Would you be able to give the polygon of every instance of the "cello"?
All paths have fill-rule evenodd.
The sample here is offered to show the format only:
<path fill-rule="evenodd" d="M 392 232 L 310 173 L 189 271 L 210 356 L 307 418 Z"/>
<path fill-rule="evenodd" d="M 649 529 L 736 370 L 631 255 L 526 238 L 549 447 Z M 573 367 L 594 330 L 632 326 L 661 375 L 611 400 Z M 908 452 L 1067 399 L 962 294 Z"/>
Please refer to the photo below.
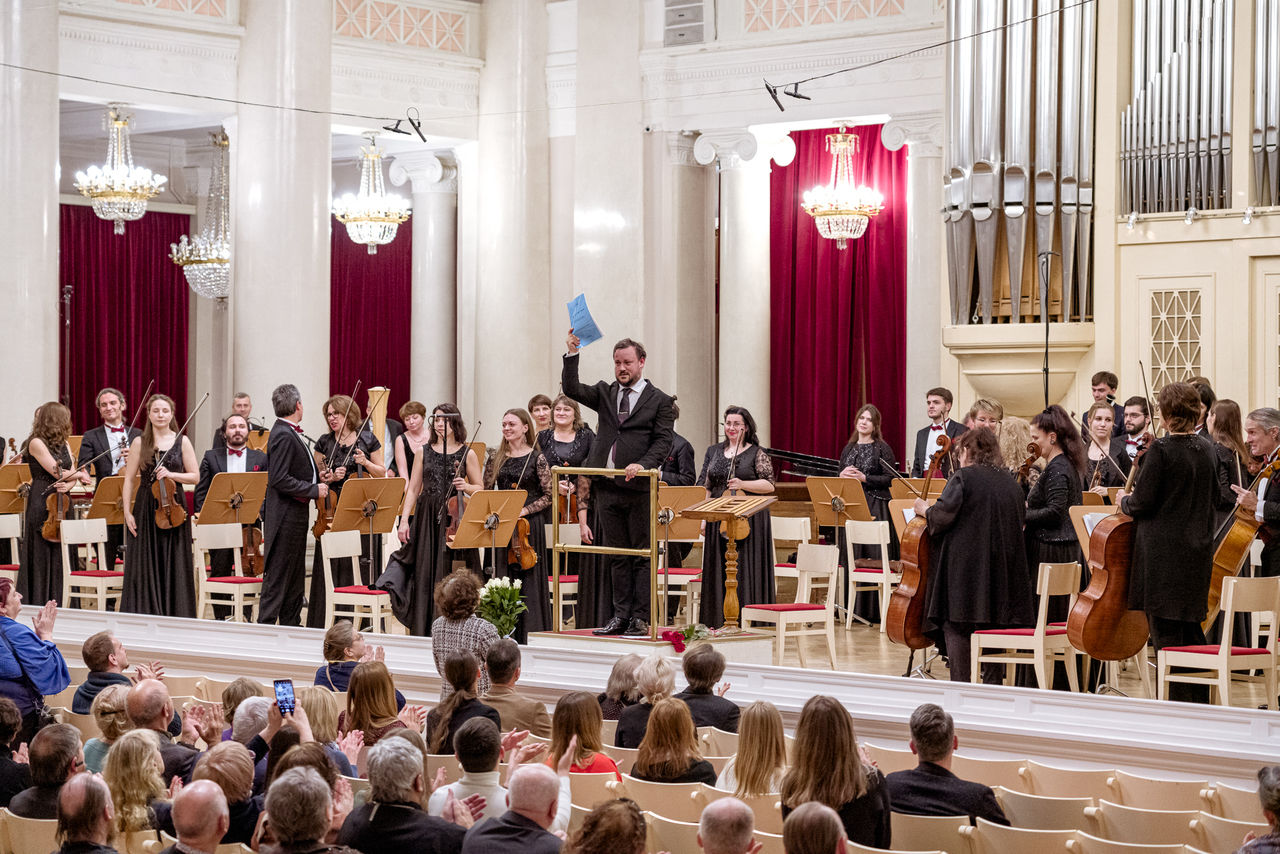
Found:
<path fill-rule="evenodd" d="M 890 641 L 907 646 L 911 651 L 928 648 L 933 642 L 923 634 L 924 609 L 930 566 L 927 522 L 924 516 L 916 516 L 907 524 L 900 541 L 901 581 L 893 592 L 884 618 L 885 630 Z M 930 483 L 951 448 L 952 440 L 944 434 L 938 438 L 938 448 L 930 459 L 921 494 L 928 497 Z"/>
<path fill-rule="evenodd" d="M 1270 539 L 1267 531 L 1252 513 L 1237 505 L 1230 519 L 1230 527 L 1215 551 L 1207 603 L 1207 613 L 1202 625 L 1206 631 L 1216 617 L 1220 609 L 1221 595 L 1225 578 L 1237 576 L 1250 553 L 1251 544 L 1260 531 L 1264 541 Z M 1272 479 L 1280 472 L 1280 459 L 1264 466 L 1250 483 L 1249 491 L 1256 493 L 1263 478 Z"/>

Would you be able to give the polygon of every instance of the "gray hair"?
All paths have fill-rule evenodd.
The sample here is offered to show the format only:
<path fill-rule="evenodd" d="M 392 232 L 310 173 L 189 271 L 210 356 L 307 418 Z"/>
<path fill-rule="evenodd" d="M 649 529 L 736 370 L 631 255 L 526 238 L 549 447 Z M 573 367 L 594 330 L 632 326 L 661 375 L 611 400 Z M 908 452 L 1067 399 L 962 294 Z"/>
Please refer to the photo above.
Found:
<path fill-rule="evenodd" d="M 275 415 L 282 418 L 293 414 L 296 410 L 297 405 L 300 401 L 300 394 L 296 386 L 292 384 L 282 384 L 274 389 L 271 396 L 272 404 Z"/>
<path fill-rule="evenodd" d="M 413 787 L 415 779 L 423 773 L 423 755 L 416 746 L 402 738 L 382 738 L 370 749 L 367 757 L 368 771 L 367 775 L 370 783 L 370 800 L 381 803 L 402 802 L 414 802 L 418 799 Z"/>
<path fill-rule="evenodd" d="M 646 702 L 653 704 L 659 700 L 671 696 L 674 692 L 674 670 L 661 654 L 655 652 L 643 660 L 636 670 L 636 681 L 639 692 Z"/>
<path fill-rule="evenodd" d="M 605 693 L 608 698 L 617 701 L 629 701 L 633 702 L 639 699 L 638 690 L 636 684 L 636 671 L 643 658 L 634 652 L 620 657 L 615 661 L 609 676 Z"/>
<path fill-rule="evenodd" d="M 539 814 L 547 813 L 558 799 L 560 786 L 558 777 L 552 769 L 542 764 L 519 765 L 509 780 L 508 803 L 510 809 L 518 811 L 529 811 Z"/>
<path fill-rule="evenodd" d="M 1263 407 L 1252 411 L 1247 415 L 1247 420 L 1252 421 L 1265 431 L 1269 431 L 1280 428 L 1280 410 L 1272 407 Z"/>
<path fill-rule="evenodd" d="M 699 830 L 703 851 L 707 854 L 746 854 L 753 840 L 754 819 L 751 807 L 736 798 L 730 797 L 714 801 L 704 809 L 700 817 Z"/>
<path fill-rule="evenodd" d="M 248 697 L 236 708 L 232 723 L 232 740 L 246 745 L 267 726 L 268 716 L 272 701 L 264 697 Z"/>
<path fill-rule="evenodd" d="M 1257 774 L 1259 785 L 1259 797 L 1262 809 L 1270 812 L 1274 815 L 1280 816 L 1280 765 L 1271 765 L 1260 768 Z"/>
<path fill-rule="evenodd" d="M 266 797 L 265 806 L 270 824 L 278 843 L 283 846 L 306 842 L 323 842 L 330 825 L 331 792 L 328 786 L 318 772 L 312 768 L 299 767 L 285 771 L 271 784 Z"/>

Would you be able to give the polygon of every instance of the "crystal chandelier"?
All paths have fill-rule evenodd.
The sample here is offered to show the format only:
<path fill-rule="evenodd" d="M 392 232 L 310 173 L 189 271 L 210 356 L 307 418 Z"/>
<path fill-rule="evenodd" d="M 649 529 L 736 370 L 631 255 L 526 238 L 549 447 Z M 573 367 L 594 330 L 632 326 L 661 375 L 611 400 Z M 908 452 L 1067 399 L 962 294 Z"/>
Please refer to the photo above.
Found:
<path fill-rule="evenodd" d="M 369 254 L 376 254 L 378 246 L 390 243 L 396 235 L 399 225 L 410 217 L 410 203 L 399 195 L 388 195 L 385 190 L 382 166 L 382 153 L 376 144 L 377 132 L 364 133 L 370 145 L 361 148 L 361 180 L 359 194 L 348 193 L 333 201 L 333 215 L 346 226 L 348 235 L 355 243 L 367 245 Z"/>
<path fill-rule="evenodd" d="M 857 149 L 858 137 L 841 127 L 838 132 L 826 135 L 826 145 L 833 157 L 832 179 L 830 184 L 816 187 L 803 193 L 802 209 L 813 218 L 820 234 L 825 238 L 834 239 L 839 250 L 846 249 L 848 239 L 856 240 L 865 233 L 870 219 L 883 209 L 883 196 L 873 188 L 856 184 L 853 178 L 853 156 Z"/>
<path fill-rule="evenodd" d="M 124 234 L 124 222 L 137 220 L 145 214 L 148 201 L 162 190 L 166 177 L 133 165 L 128 127 L 128 117 L 122 113 L 123 104 L 108 104 L 109 134 L 107 160 L 103 167 L 90 166 L 87 171 L 77 172 L 75 188 L 91 201 L 95 214 L 101 219 L 114 221 L 114 234 Z"/>
<path fill-rule="evenodd" d="M 231 250 L 229 227 L 229 192 L 228 187 L 229 141 L 225 132 L 210 133 L 215 154 L 203 225 L 200 234 L 193 238 L 183 235 L 178 243 L 171 245 L 171 260 L 182 266 L 184 275 L 191 290 L 200 296 L 212 299 L 224 299 L 229 295 Z"/>

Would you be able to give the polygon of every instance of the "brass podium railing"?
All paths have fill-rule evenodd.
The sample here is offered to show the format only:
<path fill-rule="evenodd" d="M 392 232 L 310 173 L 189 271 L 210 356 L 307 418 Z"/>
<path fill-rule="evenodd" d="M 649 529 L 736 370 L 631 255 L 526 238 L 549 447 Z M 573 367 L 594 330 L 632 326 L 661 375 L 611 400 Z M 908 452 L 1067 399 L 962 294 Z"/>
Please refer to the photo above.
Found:
<path fill-rule="evenodd" d="M 568 545 L 561 543 L 558 492 L 559 475 L 564 474 L 576 476 L 623 476 L 626 470 L 564 466 L 554 466 L 551 470 L 555 491 L 552 502 L 552 531 L 553 535 L 551 573 L 556 633 L 563 633 L 563 607 L 560 586 L 560 566 L 562 553 L 574 553 L 641 557 L 649 556 L 650 561 L 650 640 L 656 640 L 658 628 L 655 618 L 657 614 L 658 586 L 657 582 L 658 552 L 657 528 L 659 471 L 655 469 L 645 469 L 638 472 L 635 477 L 647 477 L 649 481 L 649 519 L 650 545 L 649 549 L 583 545 Z"/>

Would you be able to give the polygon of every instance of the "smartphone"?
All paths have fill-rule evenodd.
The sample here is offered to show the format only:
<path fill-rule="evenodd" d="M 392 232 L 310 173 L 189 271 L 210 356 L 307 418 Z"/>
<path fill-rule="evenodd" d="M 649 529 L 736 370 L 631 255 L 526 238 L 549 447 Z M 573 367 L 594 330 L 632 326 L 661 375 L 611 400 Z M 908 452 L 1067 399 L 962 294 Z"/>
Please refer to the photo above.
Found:
<path fill-rule="evenodd" d="M 294 687 L 291 679 L 278 679 L 274 681 L 274 689 L 277 705 L 282 715 L 289 714 L 293 712 L 295 708 L 295 698 Z"/>

